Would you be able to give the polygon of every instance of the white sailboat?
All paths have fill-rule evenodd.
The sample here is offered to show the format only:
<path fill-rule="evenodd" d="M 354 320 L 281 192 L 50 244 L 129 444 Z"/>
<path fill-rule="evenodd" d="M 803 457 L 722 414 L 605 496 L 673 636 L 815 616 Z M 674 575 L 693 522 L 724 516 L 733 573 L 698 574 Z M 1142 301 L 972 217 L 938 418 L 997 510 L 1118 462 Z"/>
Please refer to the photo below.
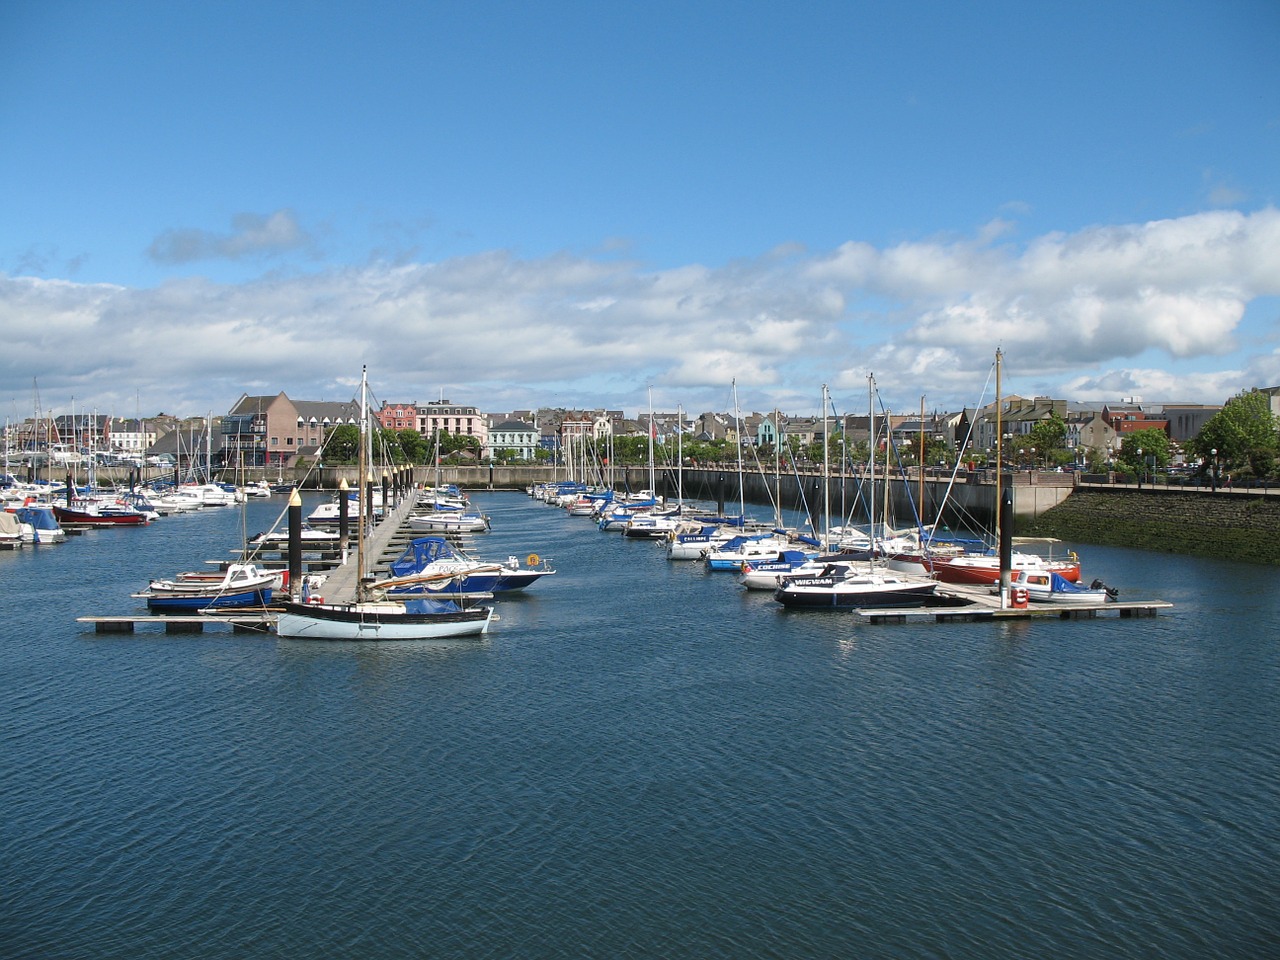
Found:
<path fill-rule="evenodd" d="M 310 603 L 288 602 L 277 618 L 276 628 L 278 636 L 295 639 L 346 640 L 410 640 L 482 635 L 487 632 L 493 613 L 492 606 L 465 607 L 454 601 L 420 598 L 399 601 L 387 599 L 385 590 L 365 578 L 365 532 L 368 522 L 362 519 L 358 526 L 357 549 L 357 599 L 350 603 Z M 366 374 L 362 369 L 359 469 L 361 499 L 368 474 L 369 429 Z"/>

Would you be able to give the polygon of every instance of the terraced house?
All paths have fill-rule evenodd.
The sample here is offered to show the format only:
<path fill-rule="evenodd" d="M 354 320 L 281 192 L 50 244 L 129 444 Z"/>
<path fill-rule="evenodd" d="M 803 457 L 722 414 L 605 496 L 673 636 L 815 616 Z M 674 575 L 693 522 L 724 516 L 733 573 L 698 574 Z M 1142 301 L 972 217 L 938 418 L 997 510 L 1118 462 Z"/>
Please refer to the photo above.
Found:
<path fill-rule="evenodd" d="M 221 430 L 227 449 L 228 462 L 250 466 L 292 466 L 299 456 L 319 457 L 327 429 L 344 424 L 358 424 L 360 415 L 359 403 L 354 402 L 292 401 L 282 392 L 274 396 L 243 396 L 222 419 Z"/>

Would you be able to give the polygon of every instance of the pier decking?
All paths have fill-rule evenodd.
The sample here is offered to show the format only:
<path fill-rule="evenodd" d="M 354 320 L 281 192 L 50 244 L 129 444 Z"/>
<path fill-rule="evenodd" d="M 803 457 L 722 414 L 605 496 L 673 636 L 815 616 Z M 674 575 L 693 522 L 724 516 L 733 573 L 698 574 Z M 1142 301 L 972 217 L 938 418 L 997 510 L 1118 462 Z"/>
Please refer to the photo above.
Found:
<path fill-rule="evenodd" d="M 853 611 L 861 622 L 878 624 L 934 622 L 939 623 L 972 622 L 1003 620 L 1088 619 L 1103 615 L 1113 614 L 1123 619 L 1155 617 L 1159 610 L 1172 607 L 1172 603 L 1161 600 L 1137 601 L 1114 601 L 1062 604 L 1050 603 L 1030 603 L 1021 607 L 1000 607 L 998 596 L 986 588 L 949 584 L 938 588 L 938 595 L 963 605 L 911 608 L 860 609 Z"/>

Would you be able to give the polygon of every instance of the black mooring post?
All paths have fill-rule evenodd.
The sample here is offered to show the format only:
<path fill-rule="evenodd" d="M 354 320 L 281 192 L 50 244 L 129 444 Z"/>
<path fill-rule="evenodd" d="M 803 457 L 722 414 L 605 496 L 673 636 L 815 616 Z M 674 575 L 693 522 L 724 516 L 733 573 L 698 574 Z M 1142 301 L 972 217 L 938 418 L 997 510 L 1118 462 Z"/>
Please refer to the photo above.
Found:
<path fill-rule="evenodd" d="M 349 491 L 346 479 L 342 478 L 338 486 L 339 504 L 339 554 L 344 560 L 348 548 L 349 540 Z"/>
<path fill-rule="evenodd" d="M 288 510 L 288 565 L 290 594 L 296 601 L 302 597 L 302 505 L 300 496 L 296 489 L 290 495 Z"/>
<path fill-rule="evenodd" d="M 1011 576 L 1013 528 L 1014 524 L 1013 495 L 1010 485 L 1002 490 L 1001 502 L 999 506 L 999 542 L 1001 607 L 1006 606 Z"/>

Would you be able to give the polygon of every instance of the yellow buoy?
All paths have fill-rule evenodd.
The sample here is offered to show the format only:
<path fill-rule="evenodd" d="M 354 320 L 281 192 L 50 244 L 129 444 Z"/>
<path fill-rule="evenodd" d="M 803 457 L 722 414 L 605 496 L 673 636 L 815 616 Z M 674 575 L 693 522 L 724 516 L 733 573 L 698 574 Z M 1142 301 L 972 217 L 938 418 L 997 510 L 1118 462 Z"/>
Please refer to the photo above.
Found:
<path fill-rule="evenodd" d="M 526 559 L 526 564 L 530 567 L 536 566 L 540 563 L 540 559 L 539 555 L 535 553 L 530 553 Z"/>

